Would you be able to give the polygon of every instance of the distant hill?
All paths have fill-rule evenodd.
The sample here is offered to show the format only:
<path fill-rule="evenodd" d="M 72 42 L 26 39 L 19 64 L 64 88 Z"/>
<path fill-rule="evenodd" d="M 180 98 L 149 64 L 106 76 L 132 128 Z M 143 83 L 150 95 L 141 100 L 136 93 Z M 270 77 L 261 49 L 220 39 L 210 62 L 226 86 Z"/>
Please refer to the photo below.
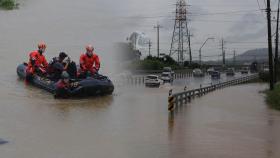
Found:
<path fill-rule="evenodd" d="M 256 60 L 260 62 L 264 62 L 268 61 L 268 49 L 266 48 L 259 48 L 261 49 L 257 49 L 249 50 L 240 55 L 236 56 L 236 61 L 243 62 L 247 62 L 254 61 Z"/>
<path fill-rule="evenodd" d="M 268 49 L 266 48 L 258 48 L 260 49 L 255 49 L 249 50 L 241 54 L 236 56 L 236 64 L 239 64 L 250 63 L 254 61 L 256 61 L 260 63 L 267 62 L 268 62 Z M 221 60 L 219 61 L 208 61 L 204 62 L 204 63 L 212 65 L 219 64 L 221 64 L 222 61 Z M 227 58 L 226 61 L 226 63 L 231 64 L 233 63 L 233 58 Z M 274 54 L 274 51 L 273 52 Z"/>

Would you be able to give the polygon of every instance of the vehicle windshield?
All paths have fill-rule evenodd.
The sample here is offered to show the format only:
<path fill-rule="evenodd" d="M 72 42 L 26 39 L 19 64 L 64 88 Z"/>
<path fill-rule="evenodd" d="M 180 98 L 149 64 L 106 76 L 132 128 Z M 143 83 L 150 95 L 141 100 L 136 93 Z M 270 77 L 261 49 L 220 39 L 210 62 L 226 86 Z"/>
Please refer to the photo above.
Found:
<path fill-rule="evenodd" d="M 169 77 L 169 74 L 162 74 L 162 77 Z"/>
<path fill-rule="evenodd" d="M 155 76 L 147 76 L 147 79 L 157 79 L 157 77 Z"/>

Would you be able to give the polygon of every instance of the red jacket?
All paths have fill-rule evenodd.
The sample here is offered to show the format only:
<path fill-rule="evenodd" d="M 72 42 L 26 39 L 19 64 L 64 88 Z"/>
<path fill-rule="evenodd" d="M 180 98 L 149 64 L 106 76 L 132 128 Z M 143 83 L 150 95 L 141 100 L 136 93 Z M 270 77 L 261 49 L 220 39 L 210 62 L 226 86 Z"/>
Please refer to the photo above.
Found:
<path fill-rule="evenodd" d="M 92 71 L 93 69 L 98 70 L 99 70 L 100 66 L 100 63 L 98 55 L 95 54 L 94 53 L 92 57 L 88 57 L 86 54 L 82 54 L 80 57 L 80 66 L 82 71 Z"/>
<path fill-rule="evenodd" d="M 46 60 L 44 55 L 41 55 L 38 51 L 34 51 L 29 54 L 29 59 L 30 57 L 28 65 L 27 70 L 28 73 L 33 74 L 35 70 L 35 66 L 38 66 L 36 67 L 46 69 L 48 66 L 47 60 Z M 35 61 L 34 66 L 31 61 L 32 60 L 35 59 Z"/>
<path fill-rule="evenodd" d="M 33 59 L 34 57 L 35 61 L 35 66 L 47 68 L 48 64 L 48 63 L 44 55 L 41 55 L 38 51 L 34 51 L 29 54 L 30 60 L 29 64 L 30 63 L 31 65 L 31 59 Z"/>

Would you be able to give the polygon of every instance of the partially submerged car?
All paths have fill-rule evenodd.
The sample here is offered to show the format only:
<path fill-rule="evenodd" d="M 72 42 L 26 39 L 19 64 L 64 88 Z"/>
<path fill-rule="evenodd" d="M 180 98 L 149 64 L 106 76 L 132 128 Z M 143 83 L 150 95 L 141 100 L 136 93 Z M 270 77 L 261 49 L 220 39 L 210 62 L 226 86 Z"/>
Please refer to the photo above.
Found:
<path fill-rule="evenodd" d="M 249 72 L 249 67 L 243 67 L 241 70 L 241 74 L 248 74 Z"/>
<path fill-rule="evenodd" d="M 148 87 L 159 87 L 161 83 L 161 81 L 157 75 L 147 75 L 145 78 L 145 86 Z"/>
<path fill-rule="evenodd" d="M 164 67 L 163 69 L 163 73 L 170 73 L 172 77 L 173 77 L 175 73 L 172 69 L 171 67 Z"/>
<path fill-rule="evenodd" d="M 202 70 L 197 68 L 198 69 L 194 69 L 193 72 L 193 76 L 196 77 L 203 77 L 204 75 L 203 71 Z"/>
<path fill-rule="evenodd" d="M 216 70 L 212 67 L 211 67 L 207 69 L 207 73 L 210 75 L 212 75 L 210 74 Z"/>
<path fill-rule="evenodd" d="M 163 82 L 169 82 L 169 83 L 173 82 L 173 75 L 169 72 L 163 72 L 161 76 L 161 80 L 163 80 Z"/>
<path fill-rule="evenodd" d="M 211 74 L 211 78 L 214 79 L 220 79 L 221 75 L 219 71 L 213 71 Z"/>
<path fill-rule="evenodd" d="M 234 68 L 228 68 L 226 71 L 226 75 L 229 76 L 234 76 L 235 75 L 235 71 Z"/>

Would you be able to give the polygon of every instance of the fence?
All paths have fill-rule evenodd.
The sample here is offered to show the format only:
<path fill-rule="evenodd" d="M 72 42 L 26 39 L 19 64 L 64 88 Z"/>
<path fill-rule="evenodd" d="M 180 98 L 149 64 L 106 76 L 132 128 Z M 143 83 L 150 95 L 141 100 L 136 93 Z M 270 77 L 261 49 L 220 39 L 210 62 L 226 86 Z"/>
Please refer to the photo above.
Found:
<path fill-rule="evenodd" d="M 209 86 L 204 87 L 200 87 L 200 88 L 187 91 L 185 87 L 185 91 L 180 93 L 172 94 L 172 89 L 169 93 L 168 103 L 168 109 L 171 113 L 176 107 L 178 107 L 181 105 L 186 104 L 196 97 L 197 96 L 202 96 L 208 93 L 216 90 L 219 89 L 235 85 L 246 83 L 259 77 L 258 74 L 255 74 L 248 76 L 237 79 L 232 80 L 216 84 L 212 84 Z"/>

